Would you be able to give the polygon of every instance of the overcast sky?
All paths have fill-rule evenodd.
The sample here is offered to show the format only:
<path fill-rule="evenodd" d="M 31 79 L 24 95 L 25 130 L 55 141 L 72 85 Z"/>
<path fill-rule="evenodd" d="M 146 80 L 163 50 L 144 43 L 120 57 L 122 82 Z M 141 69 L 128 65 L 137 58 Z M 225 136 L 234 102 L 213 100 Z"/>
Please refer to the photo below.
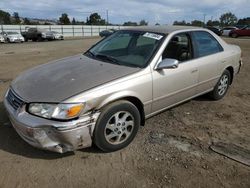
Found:
<path fill-rule="evenodd" d="M 87 16 L 92 12 L 98 12 L 102 17 L 106 19 L 106 10 L 109 10 L 109 22 L 119 24 L 129 20 L 138 22 L 142 19 L 148 20 L 150 24 L 160 23 L 161 24 L 172 24 L 175 19 L 179 21 L 184 20 L 189 21 L 196 19 L 203 20 L 204 14 L 206 14 L 206 20 L 213 18 L 213 19 L 218 19 L 221 14 L 230 11 L 234 13 L 239 18 L 250 17 L 250 0 L 194 0 L 190 1 L 186 0 L 174 0 L 170 1 L 164 0 L 121 0 L 123 1 L 115 0 L 0 0 L 0 9 L 10 12 L 11 14 L 16 11 L 22 17 L 58 19 L 62 13 L 67 13 L 71 19 L 74 17 L 78 20 L 85 21 Z"/>

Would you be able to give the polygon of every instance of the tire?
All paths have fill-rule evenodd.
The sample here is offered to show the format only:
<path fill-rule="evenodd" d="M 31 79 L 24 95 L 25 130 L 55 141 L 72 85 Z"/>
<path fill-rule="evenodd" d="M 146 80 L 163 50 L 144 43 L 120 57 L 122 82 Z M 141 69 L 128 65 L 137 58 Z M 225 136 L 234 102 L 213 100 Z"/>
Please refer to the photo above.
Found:
<path fill-rule="evenodd" d="M 43 38 L 40 36 L 38 36 L 37 41 L 39 42 L 43 41 Z"/>
<path fill-rule="evenodd" d="M 238 34 L 234 33 L 231 35 L 233 38 L 237 38 L 238 36 Z"/>
<path fill-rule="evenodd" d="M 210 97 L 215 100 L 219 100 L 223 98 L 226 94 L 230 85 L 231 81 L 231 75 L 229 71 L 227 70 L 225 70 L 219 80 L 214 88 L 215 89 L 211 92 L 210 93 Z"/>
<path fill-rule="evenodd" d="M 10 39 L 8 37 L 7 39 L 7 43 L 10 43 Z"/>
<path fill-rule="evenodd" d="M 136 106 L 128 101 L 122 100 L 110 104 L 103 109 L 98 119 L 95 127 L 94 136 L 94 142 L 96 146 L 100 149 L 105 152 L 110 152 L 119 150 L 126 147 L 132 142 L 138 131 L 141 121 L 140 114 Z"/>

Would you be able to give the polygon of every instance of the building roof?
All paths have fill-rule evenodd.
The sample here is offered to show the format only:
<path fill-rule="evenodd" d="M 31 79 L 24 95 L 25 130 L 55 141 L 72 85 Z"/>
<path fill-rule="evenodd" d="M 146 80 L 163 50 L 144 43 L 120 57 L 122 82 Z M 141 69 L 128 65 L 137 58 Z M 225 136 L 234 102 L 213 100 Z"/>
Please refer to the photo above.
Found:
<path fill-rule="evenodd" d="M 138 26 L 136 27 L 131 27 L 123 29 L 124 30 L 130 30 L 139 31 L 152 32 L 159 33 L 168 34 L 175 31 L 182 30 L 199 29 L 204 29 L 200 27 L 186 26 Z"/>

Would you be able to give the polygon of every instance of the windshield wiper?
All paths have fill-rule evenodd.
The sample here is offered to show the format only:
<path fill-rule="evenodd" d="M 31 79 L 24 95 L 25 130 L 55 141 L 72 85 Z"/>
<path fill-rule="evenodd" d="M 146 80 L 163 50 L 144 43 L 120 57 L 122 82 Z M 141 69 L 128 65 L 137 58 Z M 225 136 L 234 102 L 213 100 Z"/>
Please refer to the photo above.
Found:
<path fill-rule="evenodd" d="M 99 59 L 113 63 L 120 65 L 120 64 L 117 59 L 114 58 L 110 56 L 102 54 L 96 54 L 95 57 Z"/>
<path fill-rule="evenodd" d="M 95 54 L 88 50 L 88 52 L 87 50 L 84 54 L 88 56 L 95 57 Z"/>

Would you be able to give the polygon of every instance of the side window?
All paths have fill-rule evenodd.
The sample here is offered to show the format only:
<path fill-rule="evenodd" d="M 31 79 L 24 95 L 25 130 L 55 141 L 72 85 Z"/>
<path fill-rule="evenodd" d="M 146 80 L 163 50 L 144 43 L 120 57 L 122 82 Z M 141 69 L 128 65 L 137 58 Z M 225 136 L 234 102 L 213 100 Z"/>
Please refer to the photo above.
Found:
<path fill-rule="evenodd" d="M 197 46 L 196 48 L 196 52 L 198 57 L 201 57 L 217 53 L 223 51 L 223 49 L 219 43 L 210 33 L 203 31 L 197 31 L 193 32 L 193 38 Z"/>
<path fill-rule="evenodd" d="M 175 35 L 169 42 L 167 46 L 162 55 L 162 59 L 169 58 L 176 59 L 180 61 L 181 62 L 186 61 L 192 59 L 192 46 L 190 40 L 189 34 L 185 33 L 182 33 Z"/>

